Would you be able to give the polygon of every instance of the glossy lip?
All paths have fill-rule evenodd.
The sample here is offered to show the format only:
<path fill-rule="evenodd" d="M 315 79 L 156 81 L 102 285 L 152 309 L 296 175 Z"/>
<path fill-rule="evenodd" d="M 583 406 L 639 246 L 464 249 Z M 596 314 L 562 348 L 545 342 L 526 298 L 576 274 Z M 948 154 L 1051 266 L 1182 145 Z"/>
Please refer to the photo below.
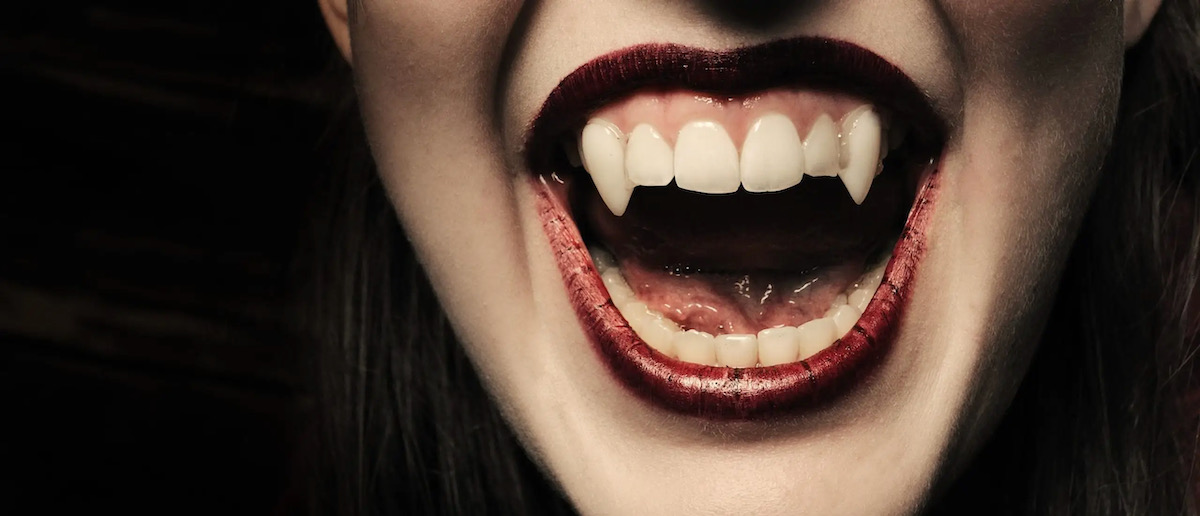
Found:
<path fill-rule="evenodd" d="M 566 166 L 553 150 L 565 133 L 584 124 L 589 113 L 606 104 L 646 89 L 679 89 L 733 96 L 778 87 L 833 90 L 861 95 L 911 123 L 910 145 L 919 156 L 940 154 L 946 125 L 911 79 L 881 57 L 861 47 L 845 42 L 822 38 L 796 38 L 725 51 L 714 51 L 670 44 L 648 44 L 617 51 L 588 62 L 564 78 L 547 99 L 531 127 L 525 148 L 539 215 L 577 316 L 602 360 L 618 380 L 640 398 L 669 411 L 715 420 L 749 420 L 775 417 L 828 402 L 866 377 L 892 347 L 927 240 L 927 232 L 940 181 L 932 158 L 878 290 L 857 323 L 846 336 L 806 360 L 770 367 L 734 368 L 687 363 L 662 355 L 639 338 L 612 303 L 567 207 L 558 201 L 545 177 Z"/>

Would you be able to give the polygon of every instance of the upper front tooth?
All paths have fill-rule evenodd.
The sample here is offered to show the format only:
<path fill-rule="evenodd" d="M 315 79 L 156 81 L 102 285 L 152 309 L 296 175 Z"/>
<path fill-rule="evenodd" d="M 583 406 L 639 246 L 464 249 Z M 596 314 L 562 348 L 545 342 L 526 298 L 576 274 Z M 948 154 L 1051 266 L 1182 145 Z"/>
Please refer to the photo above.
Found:
<path fill-rule="evenodd" d="M 759 118 L 750 129 L 743 144 L 740 164 L 742 185 L 748 192 L 767 192 L 780 191 L 794 186 L 802 180 L 804 172 L 804 154 L 801 140 L 795 126 L 788 117 L 776 113 L 772 113 Z"/>
<path fill-rule="evenodd" d="M 721 124 L 710 121 L 699 121 L 689 123 L 680 130 L 676 141 L 674 161 L 675 184 L 682 189 L 711 194 L 735 193 L 741 184 L 739 172 L 738 153 L 730 137 Z"/>
<path fill-rule="evenodd" d="M 643 123 L 636 126 L 630 135 L 625 154 L 625 165 L 629 180 L 636 185 L 651 186 L 666 186 L 671 182 L 674 176 L 674 156 L 671 147 L 659 133 L 651 125 Z"/>
<path fill-rule="evenodd" d="M 814 177 L 838 175 L 839 163 L 839 151 L 838 128 L 832 119 L 827 115 L 821 115 L 813 125 L 804 143 L 806 174 Z"/>
<path fill-rule="evenodd" d="M 847 115 L 842 124 L 842 154 L 845 164 L 839 174 L 849 194 L 857 204 L 861 204 L 867 195 L 880 164 L 881 121 L 878 115 L 870 106 L 863 106 Z"/>
<path fill-rule="evenodd" d="M 625 172 L 625 145 L 622 132 L 614 124 L 602 119 L 592 119 L 587 123 L 580 137 L 581 159 L 584 167 L 590 174 L 600 196 L 612 213 L 617 216 L 622 216 L 628 205 L 634 186 L 627 180 Z"/>

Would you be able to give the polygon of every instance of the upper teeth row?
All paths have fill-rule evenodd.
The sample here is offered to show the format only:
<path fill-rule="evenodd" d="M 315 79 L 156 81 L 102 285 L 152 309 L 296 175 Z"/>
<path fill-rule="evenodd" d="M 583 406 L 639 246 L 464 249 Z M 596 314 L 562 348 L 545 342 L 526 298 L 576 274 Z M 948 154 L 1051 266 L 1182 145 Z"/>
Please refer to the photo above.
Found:
<path fill-rule="evenodd" d="M 581 163 L 575 163 L 572 146 L 568 146 L 568 155 L 576 166 L 581 164 L 590 174 L 600 196 L 614 215 L 623 216 L 635 186 L 666 186 L 673 180 L 680 189 L 711 194 L 734 193 L 741 187 L 750 192 L 770 192 L 784 190 L 799 183 L 804 176 L 839 176 L 852 199 L 859 205 L 863 202 L 889 148 L 899 144 L 900 137 L 892 137 L 893 145 L 881 145 L 885 128 L 880 116 L 871 105 L 863 105 L 847 114 L 838 124 L 826 114 L 817 119 L 803 141 L 790 118 L 778 113 L 769 113 L 757 119 L 750 127 L 739 152 L 725 128 L 719 122 L 704 120 L 691 122 L 683 126 L 676 136 L 674 149 L 653 125 L 640 123 L 627 135 L 609 121 L 598 118 L 590 119 L 581 133 L 578 150 Z"/>

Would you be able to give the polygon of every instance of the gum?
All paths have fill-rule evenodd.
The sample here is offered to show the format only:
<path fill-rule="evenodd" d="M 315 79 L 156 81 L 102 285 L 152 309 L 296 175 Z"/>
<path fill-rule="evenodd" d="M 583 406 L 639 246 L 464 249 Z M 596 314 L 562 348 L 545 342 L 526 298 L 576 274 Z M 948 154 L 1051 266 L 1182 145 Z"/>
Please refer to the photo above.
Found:
<path fill-rule="evenodd" d="M 688 123 L 696 121 L 714 121 L 720 123 L 739 147 L 753 123 L 762 116 L 771 113 L 783 114 L 791 119 L 802 138 L 806 135 L 820 115 L 827 115 L 836 123 L 848 113 L 869 102 L 846 94 L 789 90 L 769 90 L 754 95 L 738 97 L 723 97 L 690 91 L 642 92 L 620 101 L 608 105 L 592 114 L 590 118 L 601 118 L 614 124 L 626 134 L 642 123 L 649 123 L 673 146 L 679 130 Z"/>

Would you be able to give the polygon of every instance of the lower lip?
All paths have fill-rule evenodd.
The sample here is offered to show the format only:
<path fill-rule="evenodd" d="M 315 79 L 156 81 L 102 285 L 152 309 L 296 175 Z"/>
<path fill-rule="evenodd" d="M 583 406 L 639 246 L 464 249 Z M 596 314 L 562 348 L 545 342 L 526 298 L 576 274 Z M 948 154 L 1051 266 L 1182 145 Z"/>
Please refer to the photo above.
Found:
<path fill-rule="evenodd" d="M 776 366 L 748 368 L 709 366 L 679 361 L 657 352 L 636 335 L 611 300 L 568 209 L 560 203 L 544 180 L 533 177 L 539 217 L 555 255 L 574 310 L 599 356 L 619 382 L 648 403 L 676 413 L 713 420 L 761 420 L 809 409 L 834 399 L 863 382 L 892 348 L 901 316 L 905 309 L 918 265 L 926 248 L 927 232 L 940 181 L 936 166 L 932 167 L 919 191 L 877 292 L 850 333 L 808 359 Z"/>

